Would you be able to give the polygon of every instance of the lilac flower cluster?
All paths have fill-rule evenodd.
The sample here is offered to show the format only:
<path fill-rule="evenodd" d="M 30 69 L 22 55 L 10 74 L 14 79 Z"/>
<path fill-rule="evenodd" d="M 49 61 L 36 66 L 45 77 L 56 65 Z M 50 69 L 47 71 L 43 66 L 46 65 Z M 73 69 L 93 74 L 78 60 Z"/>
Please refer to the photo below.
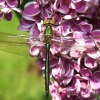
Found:
<path fill-rule="evenodd" d="M 13 17 L 12 10 L 14 10 L 20 13 L 22 12 L 21 9 L 17 8 L 18 4 L 18 0 L 0 0 L 0 20 L 3 16 L 5 20 L 10 21 L 12 18 Z M 21 1 L 23 0 L 19 0 Z"/>
<path fill-rule="evenodd" d="M 19 29 L 21 30 L 25 30 L 30 32 L 31 36 L 29 40 L 30 42 L 30 51 L 29 51 L 32 56 L 36 56 L 38 57 L 37 62 L 43 71 L 45 66 L 44 64 L 45 60 L 45 46 L 43 42 L 43 33 L 41 30 L 41 26 L 43 30 L 44 28 L 43 24 L 42 26 L 42 21 L 49 17 L 53 19 L 56 23 L 54 24 L 57 24 L 53 27 L 54 33 L 54 35 L 52 41 L 52 45 L 50 49 L 50 75 L 53 79 L 54 80 L 50 82 L 50 93 L 52 97 L 52 100 L 98 100 L 93 97 L 93 94 L 100 94 L 100 59 L 100 27 L 100 4 L 99 0 L 35 0 L 35 1 L 27 3 L 25 6 L 20 23 Z"/>

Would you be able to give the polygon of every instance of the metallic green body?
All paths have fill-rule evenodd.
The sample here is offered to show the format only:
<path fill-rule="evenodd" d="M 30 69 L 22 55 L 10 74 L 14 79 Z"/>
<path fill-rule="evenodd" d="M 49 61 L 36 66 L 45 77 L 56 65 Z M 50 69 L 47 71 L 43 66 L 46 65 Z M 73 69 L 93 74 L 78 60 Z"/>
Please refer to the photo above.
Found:
<path fill-rule="evenodd" d="M 44 35 L 54 35 L 52 34 L 53 32 L 52 27 L 51 26 L 47 26 L 45 30 L 44 31 Z"/>
<path fill-rule="evenodd" d="M 45 65 L 45 87 L 46 93 L 46 97 L 48 97 L 49 93 L 49 84 L 50 80 L 50 76 L 49 72 L 50 74 L 49 69 L 49 53 L 51 45 L 51 40 L 53 36 L 53 33 L 52 26 L 48 24 L 46 27 L 46 29 L 44 31 L 44 40 L 46 52 L 46 56 Z"/>
<path fill-rule="evenodd" d="M 48 97 L 49 91 L 49 83 L 50 77 L 49 72 L 50 74 L 49 69 L 49 56 L 50 44 L 46 44 L 45 46 L 46 50 L 46 55 L 45 68 L 45 87 L 46 93 L 46 97 Z"/>

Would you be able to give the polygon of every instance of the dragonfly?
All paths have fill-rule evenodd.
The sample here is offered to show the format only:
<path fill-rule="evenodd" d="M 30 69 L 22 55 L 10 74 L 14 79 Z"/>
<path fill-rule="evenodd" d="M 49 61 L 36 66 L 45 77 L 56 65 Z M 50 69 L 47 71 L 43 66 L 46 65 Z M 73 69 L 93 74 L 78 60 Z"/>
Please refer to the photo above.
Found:
<path fill-rule="evenodd" d="M 44 31 L 44 40 L 46 52 L 46 56 L 45 65 L 45 87 L 46 93 L 46 97 L 48 97 L 49 91 L 49 85 L 50 77 L 49 72 L 50 74 L 49 69 L 49 53 L 52 41 L 53 35 L 53 31 L 52 26 L 56 23 L 50 18 L 46 18 L 48 19 L 43 22 L 43 23 L 46 27 Z"/>
<path fill-rule="evenodd" d="M 70 36 L 54 37 L 53 27 L 55 24 L 55 22 L 51 19 L 53 18 L 47 18 L 43 23 L 45 27 L 44 31 L 42 32 L 43 34 L 43 39 L 44 37 L 43 41 L 46 52 L 45 63 L 45 84 L 46 96 L 47 98 L 49 94 L 49 90 L 50 76 L 50 70 L 49 59 L 49 55 L 50 49 L 52 45 L 52 41 L 53 43 L 53 44 L 57 45 L 62 48 L 60 49 L 66 48 L 75 50 L 76 49 L 80 49 L 80 48 L 83 50 L 83 48 L 82 49 L 81 47 L 87 48 L 88 47 L 86 47 L 80 43 L 80 45 L 77 45 L 74 43 L 76 38 L 78 42 L 81 42 L 82 42 L 83 38 L 77 38 L 77 36 L 74 40 L 74 38 Z M 2 32 L 0 32 L 0 50 L 7 52 L 8 52 L 19 55 L 28 56 L 29 56 L 29 49 L 28 44 L 30 44 L 30 41 L 28 41 L 30 38 L 29 34 L 26 33 L 22 34 L 14 34 Z M 100 37 L 93 37 L 91 36 L 92 37 L 85 36 L 84 39 L 85 37 L 85 42 L 91 41 L 95 41 L 94 40 L 94 38 L 96 38 L 100 39 Z M 33 35 L 32 34 L 31 39 L 33 39 L 33 43 L 35 38 L 37 39 L 38 37 L 39 39 L 41 38 Z M 99 48 L 100 47 L 94 42 L 95 46 L 94 47 L 98 46 L 97 47 Z M 89 48 L 94 48 L 90 46 Z"/>
<path fill-rule="evenodd" d="M 0 32 L 0 46 L 1 44 L 0 50 L 7 52 L 13 53 L 19 55 L 24 55 L 24 56 L 28 55 L 28 48 L 27 44 L 30 42 L 27 42 L 29 37 L 29 35 L 25 34 L 20 34 L 22 35 L 17 34 L 13 34 L 2 32 Z M 46 52 L 45 68 L 45 83 L 46 97 L 48 97 L 49 91 L 49 79 L 50 81 L 49 72 L 49 52 L 50 48 L 53 35 L 53 33 L 52 26 L 54 25 L 54 21 L 50 18 L 46 18 L 48 19 L 43 22 L 43 23 L 45 26 L 46 27 L 44 31 L 44 40 Z M 38 38 L 36 36 L 32 36 L 34 37 Z"/>

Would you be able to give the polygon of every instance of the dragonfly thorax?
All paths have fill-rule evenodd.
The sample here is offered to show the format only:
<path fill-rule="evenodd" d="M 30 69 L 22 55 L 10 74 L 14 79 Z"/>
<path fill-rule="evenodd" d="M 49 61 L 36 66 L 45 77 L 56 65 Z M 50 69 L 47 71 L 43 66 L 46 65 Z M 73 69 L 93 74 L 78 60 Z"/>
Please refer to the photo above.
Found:
<path fill-rule="evenodd" d="M 51 40 L 53 36 L 53 32 L 52 27 L 47 27 L 44 31 L 44 43 L 46 43 L 51 44 Z"/>
<path fill-rule="evenodd" d="M 44 30 L 44 35 L 50 34 L 54 34 L 53 33 L 52 27 L 49 26 L 45 28 L 47 29 Z"/>

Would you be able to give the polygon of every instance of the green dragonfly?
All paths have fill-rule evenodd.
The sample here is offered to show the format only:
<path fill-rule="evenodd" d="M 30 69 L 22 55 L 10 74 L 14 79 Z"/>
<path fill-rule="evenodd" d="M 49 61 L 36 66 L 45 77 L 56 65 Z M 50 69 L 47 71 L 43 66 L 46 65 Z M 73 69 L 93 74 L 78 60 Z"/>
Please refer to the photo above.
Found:
<path fill-rule="evenodd" d="M 44 40 L 46 52 L 46 56 L 45 67 L 45 87 L 46 93 L 46 97 L 48 97 L 49 91 L 49 83 L 50 79 L 49 70 L 49 53 L 52 41 L 53 35 L 53 31 L 52 26 L 56 23 L 50 18 L 46 18 L 48 19 L 43 22 L 43 23 L 46 27 L 44 31 Z"/>
<path fill-rule="evenodd" d="M 12 34 L 8 33 L 0 32 L 0 50 L 7 52 L 8 52 L 19 55 L 29 56 L 29 48 L 27 44 L 31 43 L 28 41 L 29 37 L 29 33 L 27 34 Z M 51 18 L 47 18 L 43 23 L 45 27 L 44 32 L 43 30 L 43 34 L 44 40 L 43 40 L 46 51 L 45 69 L 45 83 L 46 97 L 48 97 L 49 93 L 49 84 L 50 80 L 49 69 L 49 52 L 52 45 L 53 37 L 54 33 L 53 35 L 53 31 L 52 27 L 56 24 L 55 23 Z M 71 47 L 71 49 L 75 49 L 79 47 L 84 47 L 81 45 L 77 45 L 79 46 L 72 44 L 72 45 L 68 43 L 70 42 L 71 44 L 71 41 L 74 42 L 74 39 L 73 38 L 69 36 L 70 37 L 61 37 L 63 38 L 59 37 L 55 38 L 56 42 L 55 40 L 55 44 L 60 45 L 63 50 L 64 45 L 67 49 L 68 46 L 69 50 Z M 86 41 L 91 40 L 93 40 L 93 37 L 87 38 L 89 37 L 85 37 L 86 39 Z M 76 38 L 80 41 L 83 39 L 80 38 Z M 39 37 L 33 36 L 35 39 L 35 37 L 37 38 Z M 99 36 L 98 38 L 100 38 Z"/>
<path fill-rule="evenodd" d="M 29 55 L 28 50 L 29 48 L 27 44 L 29 43 L 28 38 L 29 40 L 29 36 L 28 34 L 24 34 L 18 35 L 20 34 L 13 34 L 15 35 L 8 33 L 0 32 L 0 50 L 7 52 L 13 53 L 19 55 L 25 55 L 23 56 Z M 50 18 L 46 18 L 48 19 L 43 22 L 43 23 L 45 26 L 46 27 L 44 31 L 44 41 L 46 52 L 45 68 L 45 83 L 46 97 L 48 97 L 49 91 L 49 79 L 50 81 L 49 72 L 49 51 L 51 46 L 53 34 L 52 26 L 55 24 L 53 20 Z M 32 36 L 35 38 L 35 37 L 37 38 L 36 36 Z"/>

